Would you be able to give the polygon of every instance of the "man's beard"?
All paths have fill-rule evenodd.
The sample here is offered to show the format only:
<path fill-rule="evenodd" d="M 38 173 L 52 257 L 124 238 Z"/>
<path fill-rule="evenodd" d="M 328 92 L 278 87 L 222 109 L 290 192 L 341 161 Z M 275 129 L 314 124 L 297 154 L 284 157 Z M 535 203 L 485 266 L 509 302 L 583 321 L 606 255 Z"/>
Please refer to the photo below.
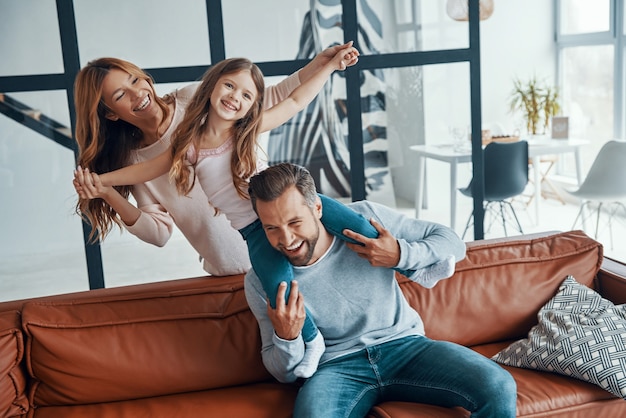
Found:
<path fill-rule="evenodd" d="M 316 232 L 313 236 L 303 240 L 301 246 L 306 247 L 306 252 L 304 255 L 292 256 L 288 255 L 286 250 L 281 251 L 293 266 L 304 266 L 308 265 L 312 258 L 317 242 L 319 238 L 319 226 L 316 226 Z"/>

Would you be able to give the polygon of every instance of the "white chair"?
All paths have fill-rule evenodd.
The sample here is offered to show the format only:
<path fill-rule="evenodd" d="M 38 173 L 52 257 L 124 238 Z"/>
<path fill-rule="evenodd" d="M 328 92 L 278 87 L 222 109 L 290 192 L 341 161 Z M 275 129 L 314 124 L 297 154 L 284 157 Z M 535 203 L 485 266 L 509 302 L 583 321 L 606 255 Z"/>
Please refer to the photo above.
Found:
<path fill-rule="evenodd" d="M 613 244 L 612 223 L 614 217 L 621 209 L 626 215 L 626 208 L 621 200 L 626 198 L 626 141 L 619 141 L 613 140 L 607 142 L 600 150 L 593 163 L 585 179 L 577 190 L 566 192 L 582 200 L 581 205 L 572 229 L 576 227 L 579 218 L 584 228 L 586 219 L 593 214 L 593 210 L 589 215 L 585 216 L 584 211 L 587 207 L 591 208 L 595 203 L 596 222 L 594 239 L 598 238 L 599 227 L 601 211 L 604 205 L 608 206 L 608 220 L 607 220 L 612 248 Z"/>

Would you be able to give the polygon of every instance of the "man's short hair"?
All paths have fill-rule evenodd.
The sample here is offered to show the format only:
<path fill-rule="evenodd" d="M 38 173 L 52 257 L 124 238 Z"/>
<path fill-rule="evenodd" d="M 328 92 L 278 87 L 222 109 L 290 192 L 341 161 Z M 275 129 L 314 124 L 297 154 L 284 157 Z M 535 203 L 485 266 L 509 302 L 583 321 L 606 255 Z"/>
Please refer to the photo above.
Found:
<path fill-rule="evenodd" d="M 303 196 L 307 205 L 312 209 L 315 205 L 317 194 L 314 180 L 309 171 L 304 167 L 290 163 L 281 163 L 269 167 L 265 170 L 257 174 L 250 179 L 249 188 L 249 194 L 253 208 L 256 213 L 256 204 L 257 200 L 268 202 L 274 201 L 278 198 L 290 187 L 295 187 Z"/>

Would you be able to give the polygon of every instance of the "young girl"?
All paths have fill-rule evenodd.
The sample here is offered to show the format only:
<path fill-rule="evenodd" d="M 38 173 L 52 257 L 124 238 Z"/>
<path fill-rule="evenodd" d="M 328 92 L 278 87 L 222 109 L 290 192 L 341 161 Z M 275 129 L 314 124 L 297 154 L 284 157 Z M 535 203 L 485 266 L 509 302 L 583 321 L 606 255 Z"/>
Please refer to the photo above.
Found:
<path fill-rule="evenodd" d="M 98 176 L 87 171 L 82 173 L 86 182 L 108 186 L 130 184 L 147 181 L 168 171 L 181 194 L 187 193 L 197 178 L 212 206 L 226 215 L 233 227 L 239 230 L 247 242 L 253 268 L 262 281 L 271 306 L 275 308 L 275 297 L 280 282 L 290 283 L 293 276 L 291 266 L 286 258 L 269 244 L 259 220 L 252 208 L 247 192 L 248 179 L 266 166 L 257 156 L 257 138 L 260 133 L 279 126 L 305 107 L 317 94 L 334 70 L 343 70 L 358 57 L 358 52 L 350 45 L 336 53 L 334 58 L 315 75 L 295 89 L 287 99 L 267 110 L 262 110 L 264 86 L 263 75 L 256 65 L 243 58 L 225 60 L 211 67 L 205 74 L 173 139 L 171 150 L 149 161 Z M 324 214 L 322 221 L 328 230 L 346 240 L 340 232 L 347 228 L 372 238 L 377 237 L 377 232 L 367 220 L 335 200 L 321 196 Z M 298 377 L 310 377 L 315 371 L 325 348 L 323 339 L 308 312 L 302 334 L 305 345 L 305 356 L 294 372 Z M 431 287 L 438 279 L 451 276 L 454 266 L 453 259 L 432 266 L 427 272 L 401 272 L 411 276 L 420 275 L 423 285 Z"/>

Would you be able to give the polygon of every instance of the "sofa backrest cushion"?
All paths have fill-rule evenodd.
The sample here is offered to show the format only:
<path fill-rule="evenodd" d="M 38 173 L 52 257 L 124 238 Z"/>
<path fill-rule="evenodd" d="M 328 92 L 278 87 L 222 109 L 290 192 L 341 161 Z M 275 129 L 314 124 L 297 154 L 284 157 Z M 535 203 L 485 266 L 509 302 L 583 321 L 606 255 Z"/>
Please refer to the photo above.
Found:
<path fill-rule="evenodd" d="M 526 335 L 530 328 L 537 323 L 537 312 L 557 291 L 559 286 L 568 275 L 572 275 L 581 283 L 594 288 L 594 280 L 602 262 L 603 253 L 601 244 L 579 231 L 571 231 L 562 233 L 542 234 L 515 239 L 474 241 L 467 243 L 467 255 L 465 259 L 457 263 L 454 276 L 440 282 L 432 289 L 426 289 L 404 278 L 399 279 L 402 289 L 410 303 L 419 313 L 424 321 L 426 335 L 433 339 L 446 340 L 469 346 L 520 338 Z"/>
<path fill-rule="evenodd" d="M 25 414 L 28 410 L 28 403 L 25 391 L 26 385 L 26 379 L 22 362 L 24 351 L 23 337 L 20 327 L 20 317 L 18 311 L 12 310 L 13 311 L 0 312 L 0 417 L 10 417 Z"/>
<path fill-rule="evenodd" d="M 195 286 L 185 286 L 186 280 L 173 281 L 171 289 L 159 284 L 156 291 L 145 290 L 133 293 L 122 293 L 93 291 L 74 299 L 26 302 L 23 309 L 23 326 L 27 335 L 26 364 L 34 383 L 29 395 L 34 406 L 83 404 L 115 401 L 194 391 L 267 380 L 270 376 L 263 366 L 260 354 L 260 340 L 257 322 L 249 310 L 243 290 L 243 275 L 223 278 L 190 279 Z M 153 289 L 147 286 L 138 289 Z"/>

